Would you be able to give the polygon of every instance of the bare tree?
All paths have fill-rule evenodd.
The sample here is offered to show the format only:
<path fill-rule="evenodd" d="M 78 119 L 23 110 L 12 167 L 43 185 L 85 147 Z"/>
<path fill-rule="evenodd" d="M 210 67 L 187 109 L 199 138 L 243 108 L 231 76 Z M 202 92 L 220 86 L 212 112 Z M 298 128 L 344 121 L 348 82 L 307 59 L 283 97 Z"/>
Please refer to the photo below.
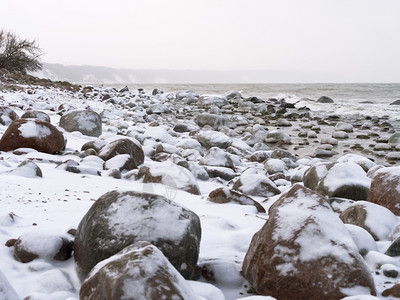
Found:
<path fill-rule="evenodd" d="M 3 68 L 8 70 L 12 72 L 20 72 L 25 74 L 29 71 L 33 72 L 41 69 L 42 65 L 40 61 L 40 57 L 44 54 L 41 48 L 40 48 L 35 40 L 31 41 L 27 39 L 22 39 L 17 36 L 13 33 L 0 30 L 0 69 Z"/>

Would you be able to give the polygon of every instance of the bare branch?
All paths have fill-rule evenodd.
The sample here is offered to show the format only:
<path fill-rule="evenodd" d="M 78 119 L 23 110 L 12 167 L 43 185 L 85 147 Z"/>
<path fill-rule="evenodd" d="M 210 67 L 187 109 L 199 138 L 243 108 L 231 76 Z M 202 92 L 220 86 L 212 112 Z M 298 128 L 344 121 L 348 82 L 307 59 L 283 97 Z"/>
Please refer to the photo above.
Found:
<path fill-rule="evenodd" d="M 41 69 L 42 65 L 40 61 L 40 57 L 44 54 L 41 48 L 40 48 L 35 40 L 22 39 L 10 32 L 5 32 L 4 30 L 0 30 L 0 69 L 3 68 L 8 70 L 12 72 L 18 72 L 25 73 L 29 71 L 36 71 Z"/>

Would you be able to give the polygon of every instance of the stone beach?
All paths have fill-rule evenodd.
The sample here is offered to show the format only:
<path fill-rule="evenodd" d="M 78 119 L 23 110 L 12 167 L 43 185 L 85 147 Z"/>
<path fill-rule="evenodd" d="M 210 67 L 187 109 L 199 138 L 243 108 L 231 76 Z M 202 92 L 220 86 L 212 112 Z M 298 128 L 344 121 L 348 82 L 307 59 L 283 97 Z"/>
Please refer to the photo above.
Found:
<path fill-rule="evenodd" d="M 365 115 L 321 114 L 284 98 L 243 97 L 239 91 L 226 91 L 225 95 L 204 95 L 191 91 L 169 92 L 156 88 L 150 91 L 74 85 L 47 81 L 28 76 L 19 78 L 4 73 L 0 79 L 0 175 L 5 186 L 15 186 L 19 200 L 15 207 L 6 190 L 1 192 L 0 233 L 4 266 L 0 268 L 0 295 L 12 295 L 7 299 L 97 299 L 112 272 L 113 284 L 108 286 L 106 299 L 157 299 L 163 295 L 170 299 L 247 299 L 260 294 L 266 299 L 394 299 L 400 296 L 400 129 L 397 121 Z M 74 198 L 62 212 L 67 216 L 77 214 L 55 228 L 71 227 L 71 231 L 58 231 L 50 235 L 41 226 L 35 226 L 35 233 L 30 233 L 32 216 L 24 218 L 24 207 L 40 202 L 31 212 L 46 224 L 46 208 L 56 211 L 57 200 L 45 200 L 42 195 L 27 196 L 33 181 L 48 182 L 41 187 L 45 196 L 47 186 L 59 181 L 66 185 L 61 194 L 75 190 Z M 50 289 L 29 290 L 23 280 L 43 280 L 47 273 Z M 331 103 L 336 100 L 322 94 L 316 102 Z M 25 181 L 18 186 L 18 177 Z M 139 276 L 136 268 L 144 269 Z"/>

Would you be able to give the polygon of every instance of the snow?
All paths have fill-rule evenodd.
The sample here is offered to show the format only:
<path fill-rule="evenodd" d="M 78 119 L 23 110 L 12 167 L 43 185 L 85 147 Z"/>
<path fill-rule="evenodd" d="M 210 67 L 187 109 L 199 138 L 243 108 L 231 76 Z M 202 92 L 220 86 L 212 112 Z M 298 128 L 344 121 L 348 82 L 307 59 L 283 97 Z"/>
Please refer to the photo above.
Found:
<path fill-rule="evenodd" d="M 44 126 L 33 121 L 27 121 L 27 122 L 21 125 L 18 129 L 20 132 L 22 137 L 29 138 L 33 137 L 37 137 L 40 139 L 45 137 L 51 134 L 51 132 L 49 128 Z"/>

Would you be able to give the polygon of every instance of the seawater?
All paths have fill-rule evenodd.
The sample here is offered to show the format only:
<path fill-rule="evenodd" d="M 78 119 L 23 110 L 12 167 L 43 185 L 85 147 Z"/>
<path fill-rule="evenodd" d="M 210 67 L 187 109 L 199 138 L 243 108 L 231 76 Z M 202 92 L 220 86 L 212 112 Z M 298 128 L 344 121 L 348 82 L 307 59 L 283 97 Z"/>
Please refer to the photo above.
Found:
<path fill-rule="evenodd" d="M 400 130 L 400 105 L 389 105 L 400 98 L 400 83 L 348 83 L 344 84 L 338 83 L 288 84 L 282 83 L 264 84 L 155 84 L 129 84 L 128 86 L 131 91 L 140 88 L 150 92 L 155 88 L 161 88 L 165 93 L 191 90 L 199 94 L 226 95 L 233 91 L 240 91 L 243 97 L 249 97 L 254 96 L 266 100 L 270 98 L 285 99 L 287 102 L 296 103 L 296 107 L 300 107 L 305 106 L 316 112 L 323 114 L 356 115 L 385 118 L 394 122 L 396 129 Z M 315 101 L 322 96 L 328 96 L 334 100 L 334 104 L 320 104 Z M 114 87 L 122 87 L 120 83 Z"/>

